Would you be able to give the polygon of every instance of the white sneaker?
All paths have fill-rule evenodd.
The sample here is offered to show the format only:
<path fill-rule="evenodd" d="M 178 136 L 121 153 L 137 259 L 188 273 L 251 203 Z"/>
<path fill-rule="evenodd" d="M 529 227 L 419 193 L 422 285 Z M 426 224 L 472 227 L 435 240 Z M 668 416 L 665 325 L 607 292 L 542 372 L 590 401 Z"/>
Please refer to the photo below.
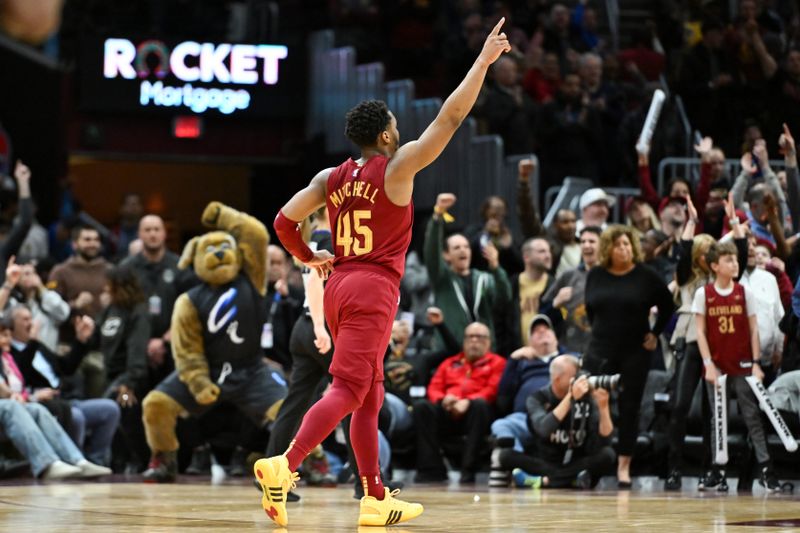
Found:
<path fill-rule="evenodd" d="M 82 475 L 82 469 L 76 466 L 71 465 L 59 460 L 56 460 L 47 468 L 42 476 L 42 479 L 49 480 L 54 480 L 67 478 L 78 477 Z"/>
<path fill-rule="evenodd" d="M 87 478 L 109 475 L 113 472 L 110 468 L 92 463 L 85 459 L 84 459 L 75 464 L 80 470 L 80 477 Z"/>

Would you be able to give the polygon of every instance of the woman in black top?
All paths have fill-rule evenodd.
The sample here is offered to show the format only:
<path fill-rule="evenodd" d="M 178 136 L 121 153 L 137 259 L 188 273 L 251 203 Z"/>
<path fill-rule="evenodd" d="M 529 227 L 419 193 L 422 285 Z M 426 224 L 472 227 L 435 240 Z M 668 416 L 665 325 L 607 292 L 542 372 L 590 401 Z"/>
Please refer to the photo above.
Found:
<path fill-rule="evenodd" d="M 582 366 L 593 374 L 621 374 L 621 388 L 619 396 L 618 481 L 621 488 L 630 488 L 630 463 L 637 436 L 639 409 L 651 361 L 651 352 L 657 347 L 657 338 L 670 318 L 674 308 L 672 297 L 665 284 L 653 270 L 641 264 L 642 254 L 633 229 L 627 226 L 613 225 L 604 231 L 600 241 L 599 264 L 586 276 L 585 303 L 592 334 Z M 655 325 L 650 328 L 649 313 L 652 306 L 657 306 L 658 315 Z"/>
<path fill-rule="evenodd" d="M 113 399 L 122 407 L 120 429 L 129 453 L 128 464 L 137 469 L 143 468 L 149 452 L 144 436 L 140 402 L 148 392 L 147 345 L 150 338 L 150 319 L 143 294 L 134 271 L 127 267 L 116 267 L 108 273 L 107 291 L 111 302 L 98 318 L 99 349 L 103 354 L 108 385 L 105 396 Z"/>

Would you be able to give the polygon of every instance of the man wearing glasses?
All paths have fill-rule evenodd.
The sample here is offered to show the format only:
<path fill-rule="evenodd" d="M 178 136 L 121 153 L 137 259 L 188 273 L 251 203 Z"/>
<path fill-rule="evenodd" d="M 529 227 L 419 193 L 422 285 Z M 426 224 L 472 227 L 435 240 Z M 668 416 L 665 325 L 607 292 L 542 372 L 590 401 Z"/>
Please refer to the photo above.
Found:
<path fill-rule="evenodd" d="M 491 340 L 489 327 L 475 321 L 465 328 L 462 352 L 443 361 L 432 378 L 427 390 L 427 400 L 421 400 L 414 405 L 414 416 L 417 429 L 417 471 L 416 482 L 441 482 L 449 479 L 442 458 L 440 436 L 452 441 L 465 435 L 467 440 L 456 447 L 460 450 L 461 483 L 474 483 L 481 444 L 489 433 L 498 387 L 506 362 L 501 356 L 490 352 Z"/>

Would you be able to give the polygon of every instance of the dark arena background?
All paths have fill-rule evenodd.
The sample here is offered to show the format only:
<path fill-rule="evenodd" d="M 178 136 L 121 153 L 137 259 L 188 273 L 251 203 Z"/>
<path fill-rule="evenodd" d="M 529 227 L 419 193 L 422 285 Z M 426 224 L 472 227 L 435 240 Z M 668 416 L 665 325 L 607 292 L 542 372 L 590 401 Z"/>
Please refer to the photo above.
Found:
<path fill-rule="evenodd" d="M 288 497 L 259 484 L 257 459 L 285 452 L 309 406 L 330 389 L 328 334 L 315 306 L 311 272 L 289 254 L 272 225 L 279 210 L 321 170 L 360 156 L 345 134 L 346 112 L 364 100 L 382 100 L 395 119 L 401 147 L 453 119 L 453 103 L 475 69 L 487 73 L 445 149 L 414 180 L 413 222 L 396 317 L 383 361 L 385 397 L 378 417 L 380 474 L 387 489 L 426 508 L 413 522 L 391 513 L 385 527 L 357 526 L 369 502 L 355 468 L 347 418 L 304 460 L 286 506 L 290 531 L 662 531 L 788 531 L 800 529 L 800 454 L 800 188 L 795 141 L 800 132 L 800 3 L 794 0 L 139 0 L 0 0 L 0 497 L 0 531 L 273 531 L 271 504 Z M 373 251 L 369 210 L 337 217 L 316 216 L 300 226 L 305 239 L 352 257 Z M 484 44 L 500 18 L 510 50 L 486 66 Z M 391 147 L 394 121 L 380 119 L 373 155 Z M 338 192 L 333 205 L 369 194 L 356 183 Z M 227 260 L 235 266 L 236 283 L 218 278 Z"/>

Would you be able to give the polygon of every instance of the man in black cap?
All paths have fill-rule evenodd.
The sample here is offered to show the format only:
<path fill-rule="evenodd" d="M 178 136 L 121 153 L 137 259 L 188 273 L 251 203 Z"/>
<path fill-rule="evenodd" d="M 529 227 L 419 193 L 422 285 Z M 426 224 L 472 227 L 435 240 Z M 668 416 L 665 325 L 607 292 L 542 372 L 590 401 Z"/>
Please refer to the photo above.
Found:
<path fill-rule="evenodd" d="M 502 449 L 513 447 L 519 451 L 532 444 L 533 439 L 527 424 L 526 399 L 534 392 L 547 385 L 550 379 L 549 370 L 550 363 L 560 352 L 557 339 L 550 318 L 543 314 L 536 314 L 530 323 L 528 344 L 518 349 L 511 354 L 498 387 L 497 410 L 501 417 L 492 424 L 492 434 L 495 438 L 496 446 L 493 450 L 489 485 L 494 487 L 507 486 L 510 482 L 510 472 L 502 470 L 497 459 Z"/>

